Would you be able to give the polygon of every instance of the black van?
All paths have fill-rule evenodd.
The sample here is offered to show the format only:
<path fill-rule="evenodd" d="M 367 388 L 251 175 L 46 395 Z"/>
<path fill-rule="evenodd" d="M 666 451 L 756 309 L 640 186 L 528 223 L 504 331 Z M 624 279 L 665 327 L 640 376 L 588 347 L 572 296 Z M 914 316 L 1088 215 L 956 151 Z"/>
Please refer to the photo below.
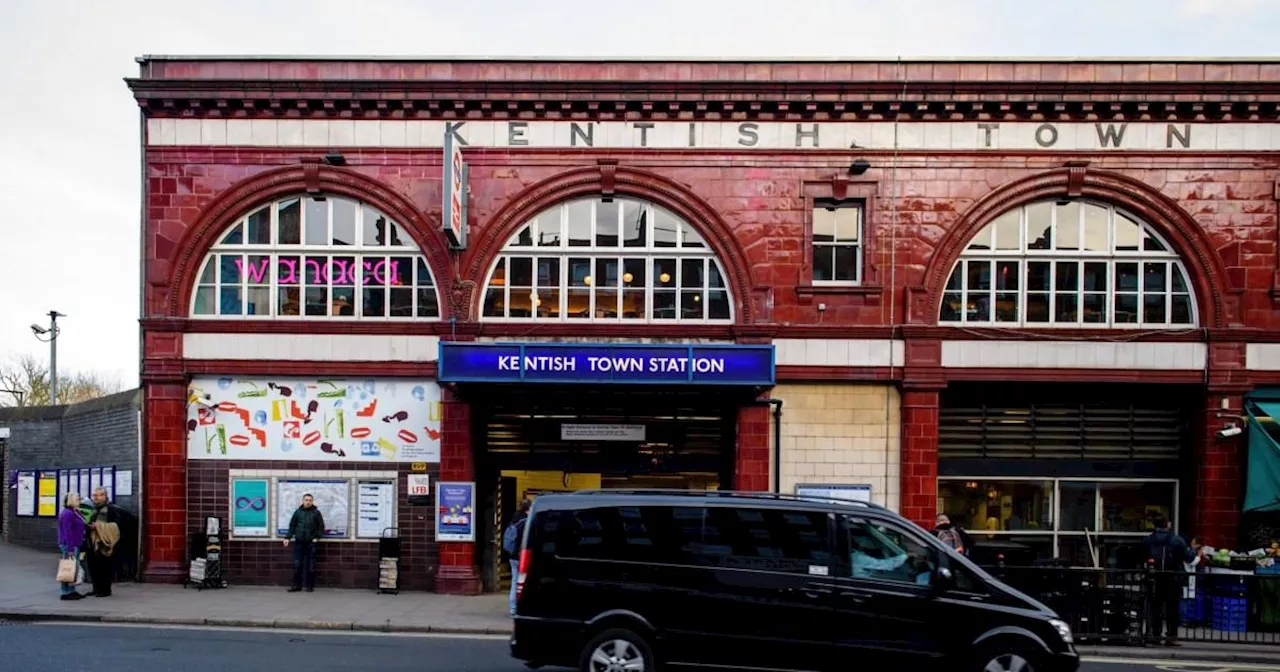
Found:
<path fill-rule="evenodd" d="M 633 491 L 592 491 L 538 496 L 526 526 L 517 579 L 518 600 L 511 654 L 531 666 L 568 666 L 591 672 L 648 672 L 671 665 L 758 670 L 898 669 L 908 671 L 932 668 L 981 672 L 1071 672 L 1079 667 L 1070 629 L 1047 607 L 1001 583 L 899 515 L 876 505 L 827 501 L 764 493 Z"/>

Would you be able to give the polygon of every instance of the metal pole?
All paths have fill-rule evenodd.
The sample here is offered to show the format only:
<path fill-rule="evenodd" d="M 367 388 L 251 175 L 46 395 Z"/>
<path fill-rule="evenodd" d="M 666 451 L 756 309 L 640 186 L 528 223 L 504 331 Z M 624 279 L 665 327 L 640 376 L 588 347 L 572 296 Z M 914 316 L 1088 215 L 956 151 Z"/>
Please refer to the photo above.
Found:
<path fill-rule="evenodd" d="M 60 314 L 56 311 L 50 311 L 49 315 L 51 320 L 51 332 L 50 344 L 51 348 L 50 363 L 50 405 L 55 406 L 58 404 L 58 386 L 57 363 L 57 341 L 58 335 L 57 318 Z"/>

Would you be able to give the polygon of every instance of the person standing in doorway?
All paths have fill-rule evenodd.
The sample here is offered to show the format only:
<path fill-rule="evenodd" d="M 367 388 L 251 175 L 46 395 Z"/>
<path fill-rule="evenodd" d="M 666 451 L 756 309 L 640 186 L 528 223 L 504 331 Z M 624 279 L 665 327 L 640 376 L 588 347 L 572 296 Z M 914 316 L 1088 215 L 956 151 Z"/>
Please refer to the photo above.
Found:
<path fill-rule="evenodd" d="M 1169 646 L 1178 646 L 1180 619 L 1180 602 L 1185 579 L 1185 563 L 1191 562 L 1195 556 L 1183 539 L 1171 530 L 1171 521 L 1161 515 L 1156 515 L 1152 520 L 1155 530 L 1146 538 L 1145 543 L 1149 565 L 1154 571 L 1152 586 L 1149 618 L 1152 641 L 1160 641 L 1163 633 L 1163 642 Z"/>
<path fill-rule="evenodd" d="M 294 512 L 289 524 L 284 546 L 288 547 L 293 543 L 294 576 L 292 585 L 288 592 L 298 592 L 304 589 L 313 593 L 316 579 L 316 542 L 323 537 L 325 526 L 322 514 L 315 506 L 313 496 L 308 493 L 303 496 L 300 507 Z"/>
<path fill-rule="evenodd" d="M 86 523 L 77 510 L 80 504 L 80 496 L 75 493 L 67 493 L 64 499 L 64 507 L 61 511 L 58 518 L 58 542 L 62 559 L 74 559 L 79 568 L 79 555 L 86 536 Z M 61 600 L 78 600 L 84 596 L 75 589 L 76 582 L 61 582 Z"/>
<path fill-rule="evenodd" d="M 113 554 L 116 545 L 120 538 L 120 533 L 117 516 L 110 505 L 106 488 L 94 488 L 92 493 L 93 509 L 88 525 L 90 539 L 87 563 L 93 587 L 92 597 L 111 597 L 115 570 Z"/>
<path fill-rule="evenodd" d="M 509 598 L 509 614 L 514 617 L 516 612 L 517 583 L 519 572 L 519 561 L 523 543 L 524 530 L 528 519 L 530 504 L 529 500 L 523 500 L 511 522 L 504 531 L 502 547 L 503 554 L 507 559 L 511 569 L 511 584 Z"/>

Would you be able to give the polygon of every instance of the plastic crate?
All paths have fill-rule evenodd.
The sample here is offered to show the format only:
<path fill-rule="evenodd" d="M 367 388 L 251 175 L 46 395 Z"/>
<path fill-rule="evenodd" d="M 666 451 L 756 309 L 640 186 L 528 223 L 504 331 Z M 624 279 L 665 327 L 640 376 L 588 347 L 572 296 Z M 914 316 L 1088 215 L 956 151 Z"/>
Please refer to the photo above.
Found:
<path fill-rule="evenodd" d="M 1229 632 L 1246 632 L 1247 616 L 1247 600 L 1243 598 L 1225 597 L 1216 597 L 1211 600 L 1211 612 L 1210 616 L 1211 626 L 1214 630 Z"/>
<path fill-rule="evenodd" d="M 1211 623 L 1212 630 L 1227 632 L 1246 632 L 1247 628 L 1247 620 L 1245 614 L 1232 615 L 1214 614 Z"/>
<path fill-rule="evenodd" d="M 1202 594 L 1197 594 L 1197 597 L 1181 600 L 1180 605 L 1181 620 L 1186 623 L 1200 623 L 1206 620 L 1206 616 L 1209 609 L 1209 603 Z"/>
<path fill-rule="evenodd" d="M 1214 576 L 1211 585 L 1211 591 L 1216 596 L 1233 598 L 1246 596 L 1248 587 L 1247 577 L 1242 576 L 1222 575 Z"/>

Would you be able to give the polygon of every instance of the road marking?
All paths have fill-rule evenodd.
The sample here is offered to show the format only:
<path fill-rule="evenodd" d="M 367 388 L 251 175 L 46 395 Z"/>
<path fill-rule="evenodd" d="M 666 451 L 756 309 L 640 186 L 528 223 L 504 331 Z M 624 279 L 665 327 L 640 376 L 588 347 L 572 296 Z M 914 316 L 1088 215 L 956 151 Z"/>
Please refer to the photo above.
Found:
<path fill-rule="evenodd" d="M 506 642 L 510 640 L 510 635 L 495 635 L 447 633 L 390 632 L 353 630 L 305 629 L 270 628 L 264 627 L 236 627 L 212 625 L 189 625 L 167 624 L 45 621 L 32 621 L 28 624 L 35 626 L 149 629 L 248 632 L 316 636 L 402 637 L 407 638 L 473 640 Z"/>
<path fill-rule="evenodd" d="M 1280 672 L 1280 665 L 1215 661 L 1172 661 L 1168 659 L 1082 657 L 1080 662 L 1085 663 L 1112 665 L 1137 665 L 1150 666 L 1162 671 L 1173 672 Z"/>

